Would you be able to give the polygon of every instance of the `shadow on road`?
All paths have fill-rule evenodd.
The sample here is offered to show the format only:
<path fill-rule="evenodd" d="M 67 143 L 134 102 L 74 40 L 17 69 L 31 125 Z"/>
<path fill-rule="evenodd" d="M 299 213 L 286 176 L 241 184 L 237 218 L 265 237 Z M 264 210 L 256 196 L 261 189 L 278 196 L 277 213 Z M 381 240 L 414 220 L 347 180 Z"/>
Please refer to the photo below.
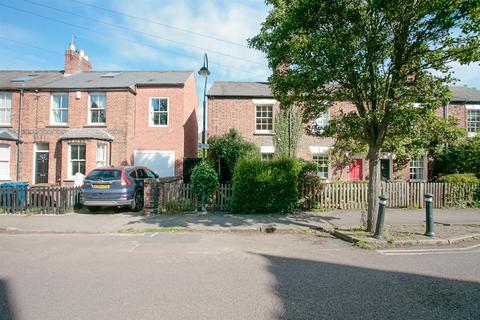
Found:
<path fill-rule="evenodd" d="M 15 319 L 14 315 L 12 298 L 6 281 L 1 279 L 0 280 L 0 320 L 11 320 Z"/>
<path fill-rule="evenodd" d="M 259 254 L 268 261 L 268 270 L 275 278 L 274 292 L 281 300 L 284 306 L 283 312 L 277 315 L 277 319 L 433 319 L 480 319 L 480 283 L 468 282 L 404 273 L 382 271 L 352 266 Z"/>
<path fill-rule="evenodd" d="M 152 227 L 188 227 L 192 225 L 199 225 L 209 227 L 245 227 L 252 226 L 256 224 L 278 224 L 312 228 L 317 228 L 320 224 L 325 222 L 324 217 L 303 213 L 296 213 L 291 215 L 279 214 L 240 214 L 218 213 L 209 213 L 205 215 L 197 214 L 163 214 L 143 217 L 138 220 L 129 222 L 128 225 L 134 225 L 139 223 L 152 225 Z"/>

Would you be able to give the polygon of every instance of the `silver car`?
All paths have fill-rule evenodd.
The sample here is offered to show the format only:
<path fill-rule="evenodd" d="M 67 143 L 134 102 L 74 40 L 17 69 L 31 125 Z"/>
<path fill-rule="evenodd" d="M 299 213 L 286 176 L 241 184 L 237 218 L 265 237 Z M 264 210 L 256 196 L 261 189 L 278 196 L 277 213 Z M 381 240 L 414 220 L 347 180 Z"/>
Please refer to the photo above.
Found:
<path fill-rule="evenodd" d="M 95 169 L 88 174 L 84 181 L 80 198 L 80 203 L 84 206 L 94 210 L 99 207 L 108 206 L 113 207 L 128 206 L 133 211 L 140 211 L 143 207 L 143 196 L 144 180 L 148 178 L 158 178 L 158 175 L 146 167 L 132 166 L 116 166 L 118 167 L 100 168 Z"/>

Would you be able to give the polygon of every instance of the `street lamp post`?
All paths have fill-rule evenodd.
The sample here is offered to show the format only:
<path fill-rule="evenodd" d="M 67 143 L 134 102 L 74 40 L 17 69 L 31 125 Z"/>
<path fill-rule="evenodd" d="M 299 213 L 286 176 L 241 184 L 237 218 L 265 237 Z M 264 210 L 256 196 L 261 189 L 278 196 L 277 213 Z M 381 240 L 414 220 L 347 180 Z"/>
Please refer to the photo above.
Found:
<path fill-rule="evenodd" d="M 202 161 L 205 161 L 206 155 L 206 148 L 205 143 L 206 145 L 206 90 L 208 77 L 210 74 L 208 67 L 208 57 L 206 53 L 204 55 L 204 63 L 198 72 L 200 76 L 205 78 L 204 88 L 203 103 L 203 115 L 202 120 L 203 124 L 202 129 L 202 142 L 201 140 L 202 148 Z M 203 186 L 202 190 L 201 203 L 202 209 L 202 213 L 206 213 L 205 200 L 205 189 Z"/>
<path fill-rule="evenodd" d="M 206 89 L 208 76 L 210 75 L 210 72 L 208 68 L 208 57 L 206 53 L 204 55 L 204 63 L 203 65 L 198 72 L 200 76 L 205 78 L 204 88 L 203 105 L 203 115 L 202 119 L 203 123 L 202 129 L 202 159 L 206 158 L 205 140 L 206 136 Z"/>

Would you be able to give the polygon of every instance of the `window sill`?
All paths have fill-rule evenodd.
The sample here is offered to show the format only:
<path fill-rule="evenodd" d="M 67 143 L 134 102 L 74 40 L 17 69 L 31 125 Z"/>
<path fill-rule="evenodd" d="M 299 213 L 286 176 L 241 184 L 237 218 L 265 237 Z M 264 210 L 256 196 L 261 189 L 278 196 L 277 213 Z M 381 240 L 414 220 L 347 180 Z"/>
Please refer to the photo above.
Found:
<path fill-rule="evenodd" d="M 255 135 L 273 136 L 274 134 L 275 133 L 268 131 L 256 131 L 252 134 Z"/>
<path fill-rule="evenodd" d="M 150 128 L 166 128 L 169 126 L 167 125 L 149 125 Z"/>
<path fill-rule="evenodd" d="M 10 124 L 0 124 L 0 128 L 12 128 L 14 127 Z"/>
<path fill-rule="evenodd" d="M 102 128 L 106 128 L 108 126 L 105 124 L 89 124 L 83 127 L 86 128 L 98 128 L 98 127 Z"/>
<path fill-rule="evenodd" d="M 50 124 L 45 126 L 48 128 L 67 128 L 69 127 L 68 124 Z"/>
<path fill-rule="evenodd" d="M 478 133 L 476 132 L 468 132 L 467 135 L 467 137 L 471 138 L 476 137 Z"/>

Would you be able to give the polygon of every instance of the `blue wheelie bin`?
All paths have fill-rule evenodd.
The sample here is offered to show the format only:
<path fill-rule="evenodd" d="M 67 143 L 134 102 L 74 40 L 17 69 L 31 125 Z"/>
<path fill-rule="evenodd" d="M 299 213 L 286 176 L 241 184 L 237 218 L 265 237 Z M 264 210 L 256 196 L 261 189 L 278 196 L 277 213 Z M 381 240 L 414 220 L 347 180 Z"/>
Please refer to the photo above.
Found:
<path fill-rule="evenodd" d="M 10 207 L 14 206 L 17 207 L 25 207 L 27 202 L 27 194 L 28 182 L 24 181 L 20 181 L 16 182 L 13 182 L 0 184 L 0 205 Z M 17 190 L 17 203 L 14 203 L 14 191 Z"/>

